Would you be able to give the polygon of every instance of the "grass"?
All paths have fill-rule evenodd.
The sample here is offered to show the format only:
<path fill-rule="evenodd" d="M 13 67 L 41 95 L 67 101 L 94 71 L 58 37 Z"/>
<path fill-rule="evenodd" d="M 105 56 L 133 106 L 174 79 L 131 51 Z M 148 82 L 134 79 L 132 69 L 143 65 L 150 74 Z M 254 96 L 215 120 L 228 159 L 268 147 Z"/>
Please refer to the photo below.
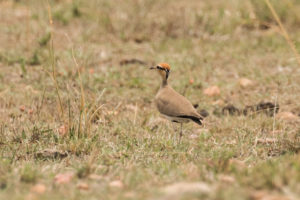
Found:
<path fill-rule="evenodd" d="M 244 116 L 228 116 L 212 114 L 221 110 L 223 105 L 232 104 L 239 108 L 265 101 L 277 102 L 281 110 L 300 114 L 299 93 L 299 65 L 293 53 L 264 1 L 253 0 L 245 2 L 236 0 L 224 1 L 157 1 L 118 2 L 99 0 L 49 1 L 54 24 L 49 24 L 48 6 L 47 1 L 5 1 L 0 1 L 0 68 L 0 199 L 187 199 L 261 199 L 265 198 L 296 199 L 300 197 L 299 189 L 300 175 L 299 137 L 300 133 L 299 121 L 270 117 L 262 113 Z M 170 84 L 194 103 L 199 103 L 199 110 L 205 109 L 211 114 L 206 118 L 203 128 L 193 124 L 184 124 L 184 136 L 180 144 L 171 124 L 160 117 L 152 102 L 160 82 L 148 69 L 150 65 L 163 61 L 171 64 Z M 300 5 L 298 1 L 280 1 L 270 0 L 299 53 L 299 13 L 296 12 Z M 191 183 L 202 183 L 208 187 L 209 191 L 190 192 L 183 189 L 166 192 L 166 188 L 179 183 L 192 187 Z M 211 97 L 203 95 L 203 89 L 217 84 L 221 91 L 221 96 Z M 73 174 L 71 182 L 57 185 L 55 176 L 65 173 Z M 253 87 L 243 88 L 238 83 L 242 76 L 256 82 Z M 33 189 L 36 184 L 43 184 L 47 191 L 39 193 Z M 135 58 L 145 63 L 120 64 Z M 44 154 L 45 150 L 55 151 L 55 156 Z M 80 187 L 83 182 L 89 186 L 87 190 Z"/>

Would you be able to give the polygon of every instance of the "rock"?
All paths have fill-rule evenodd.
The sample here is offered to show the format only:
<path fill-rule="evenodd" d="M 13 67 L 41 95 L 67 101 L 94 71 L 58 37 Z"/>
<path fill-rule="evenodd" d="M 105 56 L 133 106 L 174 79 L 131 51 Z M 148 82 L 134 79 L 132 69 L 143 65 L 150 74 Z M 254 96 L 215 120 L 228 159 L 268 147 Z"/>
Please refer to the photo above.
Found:
<path fill-rule="evenodd" d="M 253 81 L 246 78 L 240 78 L 239 81 L 239 85 L 244 88 L 250 87 L 254 85 L 254 82 Z"/>
<path fill-rule="evenodd" d="M 212 86 L 210 87 L 205 89 L 203 93 L 206 95 L 211 97 L 215 96 L 219 96 L 220 94 L 220 90 L 218 86 Z"/>
<path fill-rule="evenodd" d="M 195 139 L 199 137 L 197 134 L 193 134 L 188 137 L 191 139 Z"/>
<path fill-rule="evenodd" d="M 236 182 L 235 178 L 231 176 L 227 175 L 222 175 L 222 174 L 218 176 L 219 180 L 225 183 L 227 183 L 231 184 L 235 182 Z"/>
<path fill-rule="evenodd" d="M 54 179 L 54 182 L 57 184 L 66 184 L 70 182 L 74 176 L 74 174 L 69 172 L 67 173 L 61 174 L 57 174 Z"/>
<path fill-rule="evenodd" d="M 90 179 L 98 181 L 104 180 L 104 177 L 96 174 L 91 174 L 87 177 Z"/>
<path fill-rule="evenodd" d="M 120 189 L 124 187 L 123 183 L 119 180 L 114 180 L 116 181 L 111 181 L 109 184 L 110 187 L 119 188 Z"/>
<path fill-rule="evenodd" d="M 78 183 L 77 186 L 78 189 L 81 190 L 88 190 L 89 189 L 89 185 L 86 183 Z"/>
<path fill-rule="evenodd" d="M 222 100 L 220 99 L 218 100 L 217 100 L 211 103 L 213 104 L 211 105 L 222 106 L 226 103 Z"/>
<path fill-rule="evenodd" d="M 125 108 L 134 112 L 137 112 L 138 108 L 137 105 L 136 105 L 129 104 L 124 107 L 127 107 Z"/>
<path fill-rule="evenodd" d="M 42 194 L 45 193 L 46 189 L 46 186 L 43 184 L 37 184 L 33 186 L 32 185 L 31 192 L 33 192 L 38 194 Z"/>
<path fill-rule="evenodd" d="M 176 196 L 185 194 L 190 193 L 198 193 L 207 194 L 211 192 L 212 192 L 212 187 L 207 184 L 203 182 L 191 182 L 193 183 L 185 182 L 178 182 L 180 183 L 175 183 L 167 186 L 162 189 L 162 190 L 166 195 L 171 196 Z"/>

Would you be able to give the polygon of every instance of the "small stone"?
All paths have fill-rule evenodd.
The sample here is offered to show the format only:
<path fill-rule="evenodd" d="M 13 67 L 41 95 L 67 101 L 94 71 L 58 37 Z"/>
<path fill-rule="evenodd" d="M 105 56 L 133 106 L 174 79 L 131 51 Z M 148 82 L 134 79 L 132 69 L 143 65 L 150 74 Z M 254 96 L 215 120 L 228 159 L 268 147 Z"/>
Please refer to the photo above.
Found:
<path fill-rule="evenodd" d="M 120 188 L 120 189 L 124 187 L 123 183 L 119 180 L 116 180 L 109 183 L 110 188 L 111 187 L 118 188 Z"/>
<path fill-rule="evenodd" d="M 222 106 L 226 103 L 222 100 L 221 99 L 217 100 L 213 102 L 212 101 L 212 105 Z"/>
<path fill-rule="evenodd" d="M 205 89 L 203 93 L 208 96 L 212 97 L 213 96 L 219 96 L 220 94 L 220 90 L 218 86 L 212 86 L 210 87 Z"/>
<path fill-rule="evenodd" d="M 212 190 L 212 189 L 208 184 L 201 182 L 194 182 L 190 183 L 186 182 L 178 182 L 180 183 L 176 183 L 166 186 L 167 187 L 163 188 L 163 192 L 169 196 L 174 196 L 181 195 L 189 193 L 200 193 L 207 194 L 211 192 Z"/>
<path fill-rule="evenodd" d="M 100 180 L 104 180 L 104 177 L 96 174 L 91 174 L 87 177 L 89 177 L 89 179 L 100 181 Z"/>
<path fill-rule="evenodd" d="M 89 69 L 89 74 L 94 74 L 94 69 L 92 68 Z"/>
<path fill-rule="evenodd" d="M 21 105 L 19 108 L 20 111 L 23 112 L 26 110 L 26 106 L 25 105 Z"/>
<path fill-rule="evenodd" d="M 195 139 L 199 137 L 197 134 L 193 134 L 188 137 L 191 139 Z"/>
<path fill-rule="evenodd" d="M 244 88 L 249 87 L 254 85 L 254 82 L 253 81 L 246 78 L 241 78 L 239 81 L 239 85 Z"/>
<path fill-rule="evenodd" d="M 27 113 L 30 115 L 32 115 L 34 111 L 33 109 L 29 109 Z"/>
<path fill-rule="evenodd" d="M 220 181 L 227 183 L 231 183 L 230 184 L 235 182 L 236 181 L 234 177 L 227 175 L 219 175 L 219 177 L 218 177 Z"/>
<path fill-rule="evenodd" d="M 31 189 L 31 191 L 38 194 L 42 194 L 45 193 L 46 189 L 46 186 L 43 184 L 38 184 L 34 185 Z"/>
<path fill-rule="evenodd" d="M 66 173 L 62 174 L 57 174 L 54 179 L 55 183 L 58 184 L 64 184 L 69 183 L 72 179 L 74 175 L 73 173 Z"/>
<path fill-rule="evenodd" d="M 77 186 L 78 189 L 81 190 L 89 190 L 89 185 L 86 183 L 79 183 Z"/>

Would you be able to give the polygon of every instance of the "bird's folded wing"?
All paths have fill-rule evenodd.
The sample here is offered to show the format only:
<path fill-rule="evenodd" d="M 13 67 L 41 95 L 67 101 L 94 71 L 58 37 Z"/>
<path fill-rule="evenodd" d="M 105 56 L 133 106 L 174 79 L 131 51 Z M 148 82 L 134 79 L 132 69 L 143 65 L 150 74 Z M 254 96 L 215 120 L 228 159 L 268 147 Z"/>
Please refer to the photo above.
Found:
<path fill-rule="evenodd" d="M 155 101 L 158 109 L 162 114 L 169 116 L 175 117 L 184 116 L 201 117 L 201 115 L 196 112 L 196 111 L 190 102 L 184 97 L 173 90 L 167 91 L 158 96 Z"/>

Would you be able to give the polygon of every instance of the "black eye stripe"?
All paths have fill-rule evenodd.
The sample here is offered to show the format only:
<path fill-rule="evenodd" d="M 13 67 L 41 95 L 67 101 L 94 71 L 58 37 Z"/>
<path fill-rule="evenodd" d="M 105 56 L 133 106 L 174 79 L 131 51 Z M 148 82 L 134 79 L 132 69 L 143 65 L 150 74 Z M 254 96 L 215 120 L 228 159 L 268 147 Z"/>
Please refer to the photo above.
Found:
<path fill-rule="evenodd" d="M 157 66 L 157 69 L 167 71 L 165 72 L 169 72 L 169 70 L 165 68 L 159 67 L 161 66 Z"/>

